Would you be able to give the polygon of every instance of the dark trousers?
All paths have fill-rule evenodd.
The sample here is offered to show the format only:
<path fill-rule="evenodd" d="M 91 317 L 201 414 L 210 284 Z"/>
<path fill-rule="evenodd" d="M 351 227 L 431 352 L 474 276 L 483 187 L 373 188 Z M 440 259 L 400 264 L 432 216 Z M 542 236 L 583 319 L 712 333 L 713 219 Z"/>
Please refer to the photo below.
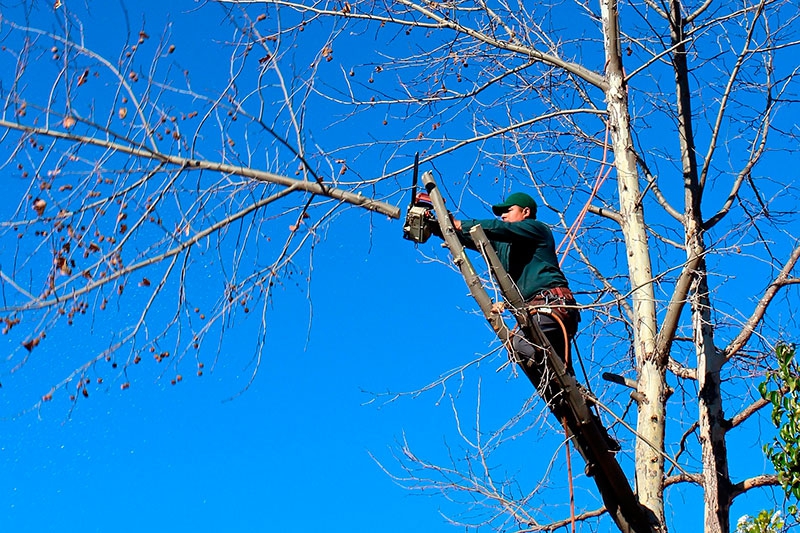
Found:
<path fill-rule="evenodd" d="M 559 422 L 565 423 L 569 408 L 564 402 L 563 392 L 549 374 L 549 366 L 545 364 L 546 354 L 545 349 L 526 339 L 520 332 L 515 332 L 511 338 L 511 347 L 515 360 L 542 397 Z M 568 344 L 577 328 L 577 312 L 567 314 L 564 326 L 552 317 L 545 313 L 534 313 L 531 317 L 538 325 L 556 352 L 565 364 L 568 372 L 574 376 L 574 372 Z M 589 410 L 589 414 L 598 427 L 606 441 L 609 450 L 613 452 L 619 451 L 620 447 L 618 442 L 611 437 L 594 411 Z M 568 333 L 565 339 L 564 327 Z"/>
<path fill-rule="evenodd" d="M 569 323 L 563 324 L 566 329 L 566 335 L 561 323 L 546 313 L 533 313 L 530 318 L 536 322 L 556 352 L 565 363 L 569 371 L 572 372 L 572 359 L 569 355 L 569 347 L 568 343 L 574 331 L 573 325 Z M 544 353 L 542 348 L 524 338 L 521 333 L 517 332 L 512 336 L 511 345 L 517 360 L 527 361 L 537 366 L 544 364 Z"/>
<path fill-rule="evenodd" d="M 562 391 L 550 374 L 552 367 L 546 364 L 546 352 L 543 346 L 539 346 L 525 337 L 518 331 L 511 336 L 511 346 L 513 358 L 538 391 L 558 420 L 562 421 L 565 407 L 563 404 Z M 568 353 L 569 347 L 568 342 L 571 338 L 571 324 L 563 324 L 547 313 L 531 313 L 531 319 L 536 322 L 557 354 L 565 364 L 568 373 L 574 375 L 571 358 Z M 565 337 L 565 327 L 567 332 Z"/>

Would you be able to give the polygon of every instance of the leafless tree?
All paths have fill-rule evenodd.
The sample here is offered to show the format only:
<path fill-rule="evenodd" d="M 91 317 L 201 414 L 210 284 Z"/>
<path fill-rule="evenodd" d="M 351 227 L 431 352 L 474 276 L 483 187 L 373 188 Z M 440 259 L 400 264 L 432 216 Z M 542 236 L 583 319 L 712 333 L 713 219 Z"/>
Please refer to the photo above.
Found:
<path fill-rule="evenodd" d="M 176 43 L 169 29 L 152 37 L 146 28 L 122 31 L 123 37 L 99 52 L 87 44 L 100 36 L 84 28 L 76 13 L 64 4 L 51 17 L 58 29 L 41 29 L 22 19 L 3 18 L 3 167 L 9 178 L 8 191 L 19 203 L 5 203 L 2 227 L 4 250 L 2 269 L 4 333 L 18 336 L 11 371 L 25 363 L 47 335 L 89 316 L 113 312 L 118 318 L 115 334 L 107 338 L 107 348 L 91 356 L 41 397 L 48 402 L 57 388 L 67 388 L 72 397 L 88 394 L 89 374 L 100 361 L 122 370 L 148 356 L 169 363 L 173 379 L 181 380 L 176 363 L 187 355 L 197 358 L 197 372 L 201 375 L 205 364 L 196 354 L 211 335 L 220 339 L 244 315 L 260 316 L 253 357 L 260 358 L 273 287 L 308 277 L 305 255 L 321 237 L 322 229 L 343 206 L 356 206 L 397 218 L 400 209 L 374 198 L 371 180 L 347 180 L 344 164 L 306 147 L 303 107 L 310 92 L 252 45 L 263 41 L 252 24 L 247 28 L 217 9 L 234 37 L 220 47 L 228 59 L 203 65 L 223 73 L 211 94 L 193 90 L 193 74 L 173 60 L 179 46 L 191 50 L 193 43 Z M 26 18 L 39 19 L 54 7 L 31 3 Z M 205 272 L 206 286 L 184 283 L 195 272 Z"/>
<path fill-rule="evenodd" d="M 22 336 L 14 361 L 22 365 L 47 333 L 86 314 L 137 303 L 120 335 L 56 386 L 85 393 L 87 372 L 104 359 L 131 366 L 147 351 L 161 358 L 191 355 L 212 334 L 220 338 L 247 311 L 265 316 L 274 284 L 298 275 L 297 258 L 345 203 L 396 216 L 398 210 L 380 201 L 398 198 L 414 152 L 441 174 L 453 204 L 474 211 L 521 184 L 537 191 L 543 207 L 563 226 L 566 267 L 585 307 L 581 343 L 591 354 L 591 376 L 603 369 L 626 376 L 635 393 L 627 411 L 619 385 L 607 385 L 598 399 L 635 437 L 635 487 L 640 502 L 666 530 L 669 487 L 690 483 L 703 489 L 705 531 L 730 531 L 730 504 L 743 492 L 776 483 L 775 477 L 756 469 L 737 479 L 729 471 L 730 446 L 744 450 L 738 428 L 764 415 L 754 387 L 769 365 L 773 345 L 795 331 L 797 237 L 796 145 L 798 12 L 792 1 L 633 0 L 540 4 L 398 0 L 394 2 L 253 0 L 204 3 L 222 23 L 215 44 L 228 55 L 227 70 L 212 76 L 181 67 L 180 49 L 191 44 L 145 26 L 128 32 L 116 48 L 99 48 L 68 3 L 56 8 L 53 24 L 33 24 L 44 6 L 31 1 L 27 15 L 2 19 L 3 168 L 23 190 L 18 204 L 3 216 L 3 314 L 9 334 Z M 488 513 L 471 522 L 506 530 L 552 530 L 569 522 L 538 517 L 540 486 L 518 492 L 494 481 L 490 456 L 522 415 L 478 444 L 465 434 L 471 460 L 433 465 L 402 444 L 403 479 L 455 493 L 478 494 Z M 213 281 L 223 289 L 201 305 L 181 280 L 213 259 Z M 585 508 L 575 518 L 592 521 L 602 510 Z M 196 79 L 217 79 L 210 90 L 199 90 Z M 168 319 L 155 322 L 155 308 L 172 310 Z"/>

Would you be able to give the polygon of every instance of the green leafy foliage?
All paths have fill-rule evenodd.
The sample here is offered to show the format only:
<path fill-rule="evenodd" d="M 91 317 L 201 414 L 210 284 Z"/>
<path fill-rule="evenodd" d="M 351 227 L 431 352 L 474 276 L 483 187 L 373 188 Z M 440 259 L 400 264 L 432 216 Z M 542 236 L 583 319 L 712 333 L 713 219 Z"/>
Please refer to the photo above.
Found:
<path fill-rule="evenodd" d="M 800 501 L 800 366 L 795 358 L 796 349 L 793 344 L 779 344 L 776 348 L 778 367 L 767 375 L 766 380 L 759 385 L 758 389 L 762 397 L 770 402 L 773 408 L 771 418 L 772 422 L 778 430 L 778 435 L 764 446 L 764 450 L 777 472 L 778 479 L 788 498 Z M 789 505 L 788 512 L 794 517 L 797 513 L 797 504 Z"/>
<path fill-rule="evenodd" d="M 745 515 L 740 518 L 737 524 L 736 533 L 779 533 L 783 527 L 784 523 L 780 515 L 780 511 L 772 511 L 762 510 L 757 516 L 753 517 Z"/>

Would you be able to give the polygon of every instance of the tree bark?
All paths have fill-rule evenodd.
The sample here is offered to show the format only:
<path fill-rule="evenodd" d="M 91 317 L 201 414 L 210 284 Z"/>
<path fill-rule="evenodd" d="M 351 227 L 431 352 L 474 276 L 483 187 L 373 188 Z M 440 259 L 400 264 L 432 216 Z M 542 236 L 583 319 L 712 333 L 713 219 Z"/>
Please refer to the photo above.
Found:
<path fill-rule="evenodd" d="M 723 424 L 725 420 L 722 402 L 720 382 L 720 372 L 724 361 L 722 355 L 714 347 L 713 331 L 710 320 L 710 309 L 705 261 L 701 261 L 692 293 L 692 327 L 698 362 L 699 410 L 699 436 L 702 452 L 704 496 L 704 532 L 709 533 L 728 533 L 730 529 L 730 519 L 731 487 L 727 458 L 726 431 Z M 702 235 L 698 235 L 698 240 L 702 241 Z"/>
<path fill-rule="evenodd" d="M 612 140 L 619 195 L 621 227 L 626 245 L 633 313 L 634 350 L 638 372 L 638 390 L 644 399 L 639 405 L 637 430 L 640 436 L 636 444 L 636 487 L 640 503 L 651 511 L 660 524 L 664 524 L 663 489 L 664 470 L 665 372 L 665 361 L 656 357 L 655 342 L 657 327 L 651 261 L 642 205 L 640 201 L 640 188 L 631 132 L 628 98 L 620 50 L 617 4 L 615 0 L 601 0 L 601 9 L 606 57 L 606 76 L 609 86 L 606 96 L 610 134 Z"/>
<path fill-rule="evenodd" d="M 674 49 L 672 60 L 676 83 L 678 127 L 685 195 L 685 207 L 684 222 L 687 258 L 687 265 L 695 264 L 690 295 L 693 338 L 697 360 L 697 371 L 699 391 L 699 436 L 703 466 L 704 508 L 704 531 L 708 533 L 728 533 L 730 528 L 729 508 L 731 501 L 731 486 L 727 462 L 726 431 L 723 424 L 725 420 L 722 402 L 720 382 L 720 372 L 724 362 L 724 355 L 715 349 L 713 329 L 711 324 L 710 301 L 707 279 L 707 266 L 704 256 L 706 252 L 701 206 L 703 188 L 699 178 L 693 132 L 691 101 L 689 82 L 689 71 L 684 40 L 684 22 L 680 0 L 671 0 L 669 15 L 671 38 Z"/>

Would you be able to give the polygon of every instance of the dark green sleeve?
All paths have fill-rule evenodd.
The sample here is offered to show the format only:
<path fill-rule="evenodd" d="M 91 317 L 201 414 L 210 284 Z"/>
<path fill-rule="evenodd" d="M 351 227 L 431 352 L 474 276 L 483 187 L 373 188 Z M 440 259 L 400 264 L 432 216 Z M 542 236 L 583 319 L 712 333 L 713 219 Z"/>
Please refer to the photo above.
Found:
<path fill-rule="evenodd" d="M 476 225 L 480 224 L 490 241 L 502 242 L 516 242 L 520 241 L 531 240 L 541 243 L 547 241 L 546 228 L 543 223 L 533 220 L 526 220 L 518 222 L 506 222 L 496 219 L 484 219 L 480 220 L 472 219 L 462 220 L 462 229 L 463 233 L 468 234 L 470 229 Z"/>
<path fill-rule="evenodd" d="M 480 224 L 496 251 L 503 266 L 518 286 L 524 298 L 528 300 L 542 290 L 555 287 L 567 287 L 568 283 L 559 266 L 552 232 L 548 226 L 542 222 L 528 219 L 517 222 L 505 222 L 495 219 L 473 220 L 462 220 L 462 233 L 467 234 L 474 225 Z"/>

